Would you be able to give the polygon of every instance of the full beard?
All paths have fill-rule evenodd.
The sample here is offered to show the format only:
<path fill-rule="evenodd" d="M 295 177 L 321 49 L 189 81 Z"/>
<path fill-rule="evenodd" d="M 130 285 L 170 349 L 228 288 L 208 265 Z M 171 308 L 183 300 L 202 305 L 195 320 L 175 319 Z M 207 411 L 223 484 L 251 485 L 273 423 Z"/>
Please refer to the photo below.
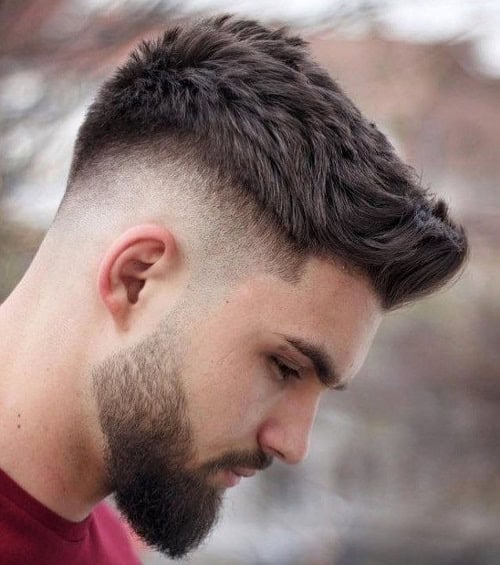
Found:
<path fill-rule="evenodd" d="M 167 337 L 163 333 L 151 336 L 132 348 L 111 357 L 93 370 L 93 383 L 100 424 L 106 444 L 104 457 L 108 483 L 107 487 L 114 492 L 117 506 L 130 524 L 146 543 L 173 558 L 181 557 L 199 545 L 216 523 L 221 505 L 223 491 L 209 483 L 210 475 L 225 464 L 223 459 L 193 470 L 188 470 L 193 457 L 193 440 L 186 409 L 186 400 L 181 385 L 175 352 L 166 347 Z"/>
<path fill-rule="evenodd" d="M 206 483 L 201 477 L 174 469 L 156 468 L 153 459 L 145 458 L 141 462 L 137 456 L 131 463 L 129 456 L 127 462 L 116 460 L 108 465 L 114 472 L 114 487 L 117 506 L 137 533 L 151 546 L 173 558 L 181 557 L 198 546 L 208 534 L 217 520 L 222 499 L 222 492 Z M 128 462 L 127 474 L 119 470 Z"/>

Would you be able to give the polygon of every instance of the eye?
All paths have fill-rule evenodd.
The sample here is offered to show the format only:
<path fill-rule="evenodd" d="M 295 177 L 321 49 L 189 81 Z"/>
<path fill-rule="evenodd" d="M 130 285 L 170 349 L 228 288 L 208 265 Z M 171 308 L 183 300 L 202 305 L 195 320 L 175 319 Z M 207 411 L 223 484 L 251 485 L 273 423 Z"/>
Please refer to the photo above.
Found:
<path fill-rule="evenodd" d="M 271 359 L 278 369 L 281 375 L 282 380 L 287 381 L 285 380 L 295 379 L 300 380 L 301 378 L 300 372 L 296 369 L 283 362 L 281 359 L 273 356 L 271 356 Z"/>

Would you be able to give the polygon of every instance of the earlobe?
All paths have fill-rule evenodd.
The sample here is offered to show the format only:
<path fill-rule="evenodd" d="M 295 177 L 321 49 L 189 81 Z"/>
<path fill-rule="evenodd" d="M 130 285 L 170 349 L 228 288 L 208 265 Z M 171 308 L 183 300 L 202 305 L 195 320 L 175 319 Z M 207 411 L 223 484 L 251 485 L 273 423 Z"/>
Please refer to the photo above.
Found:
<path fill-rule="evenodd" d="M 139 302 L 144 288 L 148 283 L 165 275 L 176 259 L 177 252 L 174 237 L 170 231 L 160 226 L 147 224 L 133 227 L 126 231 L 110 246 L 101 262 L 98 277 L 98 291 L 102 301 L 117 323 L 124 325 L 134 306 Z"/>

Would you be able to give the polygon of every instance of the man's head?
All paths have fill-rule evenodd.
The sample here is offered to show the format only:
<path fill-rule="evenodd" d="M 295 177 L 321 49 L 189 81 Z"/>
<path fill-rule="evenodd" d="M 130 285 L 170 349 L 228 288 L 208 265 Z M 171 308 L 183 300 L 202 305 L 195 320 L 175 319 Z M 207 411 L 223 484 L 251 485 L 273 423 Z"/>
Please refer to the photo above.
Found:
<path fill-rule="evenodd" d="M 224 17 L 173 28 L 157 41 L 143 44 L 102 88 L 79 132 L 68 188 L 47 242 L 62 265 L 75 247 L 82 252 L 67 280 L 79 273 L 92 304 L 79 312 L 95 325 L 84 335 L 97 413 L 103 434 L 108 485 L 134 526 L 147 540 L 175 556 L 200 542 L 215 518 L 222 489 L 235 481 L 235 475 L 266 467 L 274 456 L 292 464 L 304 458 L 318 400 L 327 383 L 337 388 L 352 377 L 364 359 L 383 311 L 434 291 L 451 278 L 463 264 L 467 249 L 464 233 L 448 218 L 445 204 L 427 195 L 378 129 L 365 120 L 330 77 L 310 59 L 302 39 L 249 22 Z"/>

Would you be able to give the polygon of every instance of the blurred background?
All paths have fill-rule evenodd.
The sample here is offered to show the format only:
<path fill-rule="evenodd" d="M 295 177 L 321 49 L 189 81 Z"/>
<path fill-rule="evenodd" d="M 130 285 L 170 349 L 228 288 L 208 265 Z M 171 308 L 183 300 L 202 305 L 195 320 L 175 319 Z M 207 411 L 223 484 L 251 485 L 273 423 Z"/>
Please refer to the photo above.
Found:
<path fill-rule="evenodd" d="M 500 563 L 500 150 L 500 1 L 310 0 L 264 1 L 30 0 L 0 1 L 0 303 L 20 279 L 37 249 L 62 197 L 77 129 L 98 86 L 141 38 L 154 36 L 176 20 L 227 11 L 260 19 L 272 25 L 288 25 L 308 38 L 315 58 L 337 79 L 357 105 L 387 133 L 400 153 L 415 167 L 423 182 L 448 201 L 468 230 L 472 247 L 471 261 L 461 280 L 451 289 L 387 317 L 364 367 L 348 392 L 330 394 L 322 403 L 308 461 L 294 469 L 278 465 L 228 493 L 223 519 L 203 547 L 185 562 L 195 564 L 414 565 L 492 565 Z M 143 549 L 144 564 L 167 563 L 165 558 Z"/>

